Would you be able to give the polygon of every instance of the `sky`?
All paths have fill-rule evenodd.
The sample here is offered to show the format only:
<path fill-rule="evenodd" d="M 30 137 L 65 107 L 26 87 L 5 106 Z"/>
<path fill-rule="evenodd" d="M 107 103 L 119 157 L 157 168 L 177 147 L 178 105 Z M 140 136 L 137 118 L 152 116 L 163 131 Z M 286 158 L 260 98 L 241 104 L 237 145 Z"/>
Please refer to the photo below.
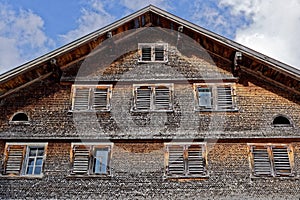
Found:
<path fill-rule="evenodd" d="M 300 0 L 290 0 L 288 1 L 276 0 L 196 0 L 192 1 L 186 0 L 72 0 L 0 0 L 0 74 L 45 54 L 115 21 L 151 4 L 156 6 L 184 19 L 241 44 L 296 68 L 300 69 Z"/>

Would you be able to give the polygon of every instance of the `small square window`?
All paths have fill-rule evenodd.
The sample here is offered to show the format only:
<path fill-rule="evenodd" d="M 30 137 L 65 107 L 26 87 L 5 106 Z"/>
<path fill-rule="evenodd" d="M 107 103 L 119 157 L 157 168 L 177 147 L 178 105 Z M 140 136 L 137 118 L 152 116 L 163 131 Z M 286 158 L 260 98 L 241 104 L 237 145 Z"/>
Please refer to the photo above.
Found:
<path fill-rule="evenodd" d="M 18 144 L 8 144 L 7 143 L 5 152 L 6 152 L 5 160 L 4 165 L 4 174 L 7 175 L 32 176 L 42 175 L 44 161 L 45 159 L 45 151 L 46 145 L 45 143 L 41 144 L 32 144 L 20 143 Z"/>
<path fill-rule="evenodd" d="M 293 149 L 291 145 L 277 144 L 248 144 L 250 151 L 250 165 L 252 172 L 253 177 L 289 177 L 294 176 L 293 169 L 294 164 L 293 161 Z"/>
<path fill-rule="evenodd" d="M 203 83 L 205 84 L 194 84 L 195 92 L 195 106 L 196 104 L 195 110 L 204 111 L 235 111 L 237 110 L 236 103 L 236 97 L 234 84 L 207 84 Z"/>
<path fill-rule="evenodd" d="M 72 111 L 109 111 L 110 109 L 110 101 L 112 92 L 112 85 L 73 85 L 72 88 Z"/>
<path fill-rule="evenodd" d="M 72 152 L 71 156 L 72 166 L 72 175 L 110 175 L 110 164 L 109 166 L 110 161 L 112 144 L 72 144 Z"/>
<path fill-rule="evenodd" d="M 142 62 L 167 62 L 168 60 L 168 55 L 167 53 L 168 49 L 168 45 L 165 43 L 139 43 L 138 45 L 138 49 L 140 53 L 139 60 L 137 61 Z"/>
<path fill-rule="evenodd" d="M 147 112 L 152 111 L 172 111 L 173 109 L 173 84 L 144 84 L 142 85 L 133 85 L 134 100 L 133 105 L 133 111 L 140 111 L 138 112 L 145 111 Z"/>
<path fill-rule="evenodd" d="M 165 146 L 166 150 L 165 157 L 165 176 L 168 178 L 188 178 L 207 177 L 208 175 L 207 169 L 206 150 L 206 143 L 166 143 Z"/>

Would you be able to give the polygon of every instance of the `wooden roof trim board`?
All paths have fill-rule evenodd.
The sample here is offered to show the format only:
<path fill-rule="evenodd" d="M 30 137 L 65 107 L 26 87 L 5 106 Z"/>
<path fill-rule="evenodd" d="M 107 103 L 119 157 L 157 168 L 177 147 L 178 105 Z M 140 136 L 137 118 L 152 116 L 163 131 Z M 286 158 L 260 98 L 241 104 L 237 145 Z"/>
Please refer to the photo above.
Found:
<path fill-rule="evenodd" d="M 136 12 L 113 23 L 102 28 L 72 42 L 51 52 L 29 62 L 24 64 L 1 75 L 0 76 L 0 84 L 4 83 L 20 75 L 36 68 L 44 66 L 49 64 L 51 59 L 55 59 L 62 56 L 75 49 L 91 41 L 124 24 L 129 22 L 134 19 L 148 12 L 151 12 L 183 26 L 186 28 L 201 34 L 201 35 L 232 49 L 235 51 L 239 51 L 246 55 L 263 64 L 288 76 L 292 77 L 296 80 L 300 81 L 300 70 L 297 69 L 271 58 L 253 50 L 237 43 L 217 34 L 211 32 L 201 27 L 176 16 L 158 8 L 152 5 L 150 5 Z"/>

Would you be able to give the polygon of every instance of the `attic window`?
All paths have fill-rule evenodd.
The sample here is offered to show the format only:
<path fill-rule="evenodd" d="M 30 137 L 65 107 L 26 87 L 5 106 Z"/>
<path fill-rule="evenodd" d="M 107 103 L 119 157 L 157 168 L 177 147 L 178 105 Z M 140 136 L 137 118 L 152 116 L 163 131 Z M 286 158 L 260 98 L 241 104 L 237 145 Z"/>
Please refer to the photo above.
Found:
<path fill-rule="evenodd" d="M 10 123 L 20 123 L 22 124 L 29 123 L 29 118 L 27 114 L 23 112 L 18 112 L 14 114 L 10 121 Z"/>
<path fill-rule="evenodd" d="M 167 62 L 168 60 L 168 53 L 167 55 L 168 45 L 165 43 L 139 43 L 138 45 L 139 55 L 140 53 L 138 62 Z"/>
<path fill-rule="evenodd" d="M 290 121 L 287 117 L 281 115 L 276 117 L 275 117 L 273 121 L 273 125 L 277 127 L 284 126 L 291 126 L 291 122 Z"/>

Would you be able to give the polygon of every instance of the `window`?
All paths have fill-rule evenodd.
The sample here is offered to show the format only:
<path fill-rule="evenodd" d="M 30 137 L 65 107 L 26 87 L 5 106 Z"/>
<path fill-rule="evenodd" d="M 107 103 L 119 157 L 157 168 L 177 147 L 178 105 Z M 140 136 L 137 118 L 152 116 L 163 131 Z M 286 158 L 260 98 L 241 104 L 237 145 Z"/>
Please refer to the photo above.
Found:
<path fill-rule="evenodd" d="M 72 175 L 110 175 L 110 167 L 109 162 L 110 164 L 111 154 L 112 144 L 72 144 L 72 152 L 71 156 L 72 168 Z"/>
<path fill-rule="evenodd" d="M 139 54 L 140 54 L 138 62 L 166 62 L 168 61 L 168 57 L 167 53 L 168 49 L 168 45 L 165 43 L 139 43 L 138 46 Z"/>
<path fill-rule="evenodd" d="M 165 170 L 166 168 L 165 175 L 167 177 L 173 178 L 204 177 L 208 176 L 207 170 L 206 149 L 206 143 L 168 143 L 164 145 L 166 149 L 165 158 Z"/>
<path fill-rule="evenodd" d="M 202 84 L 194 84 L 195 96 L 195 103 L 196 105 L 195 110 L 204 111 L 235 111 L 237 110 L 236 103 L 236 97 L 234 84 L 230 83 L 214 84 L 208 84 L 204 83 Z"/>
<path fill-rule="evenodd" d="M 287 117 L 280 115 L 276 117 L 275 117 L 273 121 L 273 125 L 276 127 L 287 127 L 291 126 L 291 122 L 290 121 Z"/>
<path fill-rule="evenodd" d="M 37 143 L 39 144 L 32 143 L 28 144 L 22 143 L 15 143 L 13 144 L 7 143 L 5 149 L 4 175 L 31 176 L 37 176 L 42 175 L 43 166 L 45 158 L 45 151 L 47 143 Z"/>
<path fill-rule="evenodd" d="M 72 88 L 72 110 L 75 111 L 109 111 L 110 109 L 110 102 L 112 90 L 112 85 L 73 85 Z"/>
<path fill-rule="evenodd" d="M 249 144 L 250 152 L 250 166 L 252 171 L 252 175 L 255 177 L 268 176 L 272 177 L 290 176 L 294 176 L 293 171 L 293 149 L 291 145 L 277 144 L 267 144 L 269 145 L 261 144 Z"/>
<path fill-rule="evenodd" d="M 14 114 L 11 118 L 9 122 L 11 124 L 29 124 L 29 118 L 27 114 L 23 112 L 18 112 Z"/>
<path fill-rule="evenodd" d="M 173 107 L 172 103 L 173 101 L 173 88 L 174 88 L 173 84 L 144 84 L 142 85 L 133 85 L 134 98 L 133 107 L 132 111 L 140 111 L 138 112 L 145 111 L 147 112 L 152 111 L 172 111 Z"/>

